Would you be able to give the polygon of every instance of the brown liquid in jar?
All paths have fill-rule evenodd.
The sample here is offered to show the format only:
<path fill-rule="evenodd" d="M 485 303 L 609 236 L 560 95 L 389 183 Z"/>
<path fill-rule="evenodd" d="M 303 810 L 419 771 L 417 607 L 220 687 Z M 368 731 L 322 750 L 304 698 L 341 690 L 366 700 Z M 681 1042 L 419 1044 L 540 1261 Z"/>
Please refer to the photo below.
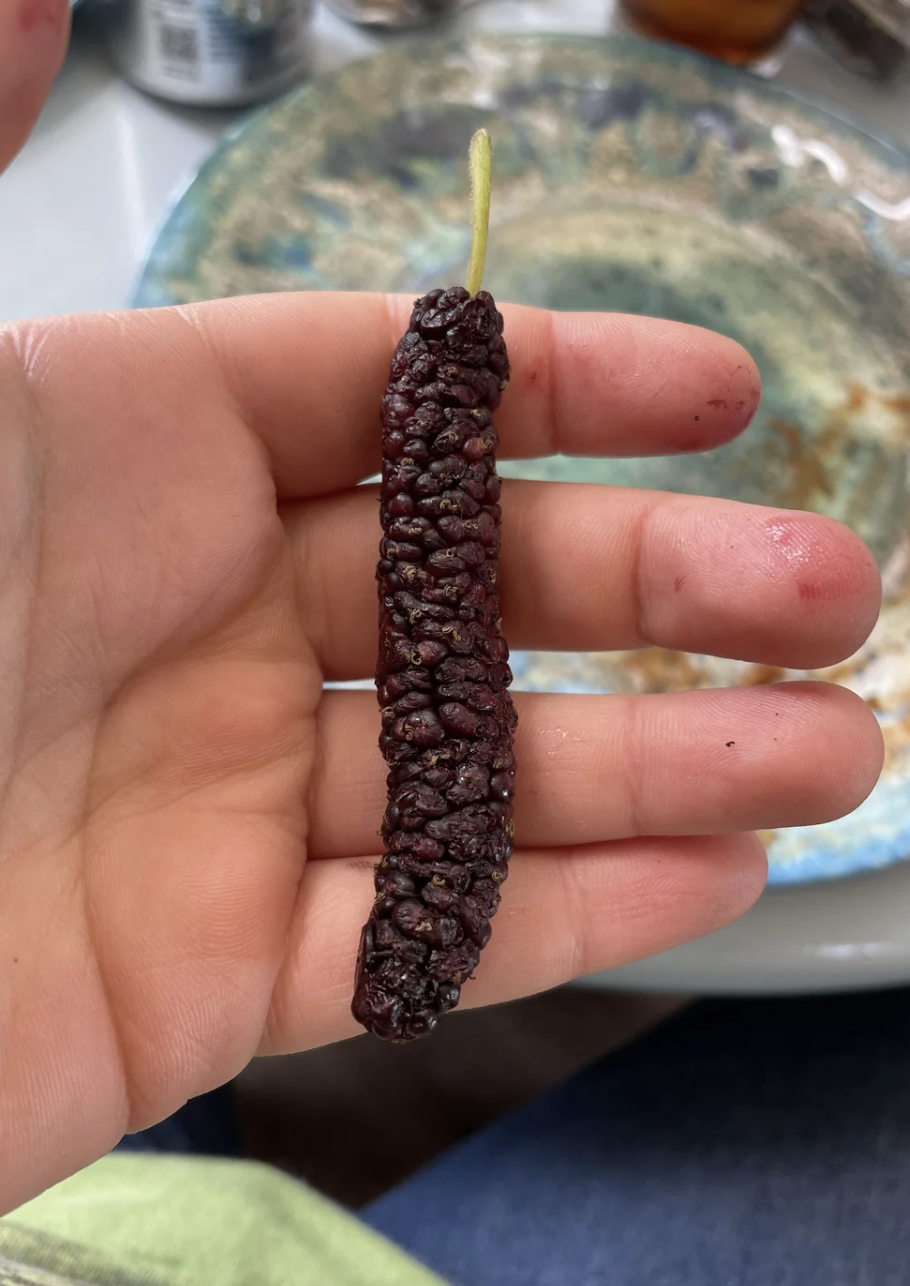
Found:
<path fill-rule="evenodd" d="M 644 34 L 688 45 L 710 55 L 741 65 L 756 62 L 774 49 L 804 6 L 804 0 L 622 0 L 622 8 L 631 23 Z"/>

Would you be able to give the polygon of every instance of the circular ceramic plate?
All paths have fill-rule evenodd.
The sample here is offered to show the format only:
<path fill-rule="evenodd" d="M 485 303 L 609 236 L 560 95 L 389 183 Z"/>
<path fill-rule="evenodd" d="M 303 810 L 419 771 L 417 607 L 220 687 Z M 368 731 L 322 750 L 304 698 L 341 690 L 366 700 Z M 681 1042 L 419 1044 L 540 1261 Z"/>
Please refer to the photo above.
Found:
<path fill-rule="evenodd" d="M 847 880 L 769 890 L 741 920 L 706 937 L 652 957 L 584 980 L 584 984 L 613 989 L 730 995 L 840 991 L 906 985 L 910 979 L 910 937 L 907 930 L 910 901 L 910 863 Z"/>
<path fill-rule="evenodd" d="M 481 124 L 492 129 L 496 154 L 494 214 L 486 283 L 498 298 L 568 309 L 613 309 L 701 323 L 738 338 L 760 362 L 765 392 L 757 422 L 741 440 L 714 453 L 679 460 L 575 461 L 561 457 L 503 465 L 506 475 L 654 487 L 820 511 L 847 522 L 870 544 L 884 572 L 888 603 L 871 642 L 848 663 L 820 675 L 854 687 L 877 712 L 888 744 L 887 770 L 870 800 L 852 817 L 827 825 L 767 834 L 773 884 L 808 882 L 888 865 L 910 854 L 910 552 L 907 471 L 910 436 L 910 162 L 896 150 L 765 83 L 676 49 L 622 39 L 517 38 L 397 46 L 295 93 L 252 117 L 228 136 L 171 212 L 152 252 L 134 301 L 143 307 L 270 290 L 348 288 L 419 292 L 463 278 L 468 242 L 463 156 L 467 138 Z M 627 654 L 519 654 L 515 659 L 517 687 L 553 690 L 649 692 L 805 677 L 780 670 L 652 649 Z"/>

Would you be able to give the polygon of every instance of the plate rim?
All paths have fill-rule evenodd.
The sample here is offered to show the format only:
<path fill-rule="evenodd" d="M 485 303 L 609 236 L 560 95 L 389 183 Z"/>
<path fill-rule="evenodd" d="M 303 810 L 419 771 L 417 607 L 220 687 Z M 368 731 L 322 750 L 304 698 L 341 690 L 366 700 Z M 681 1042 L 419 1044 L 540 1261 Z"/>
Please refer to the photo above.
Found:
<path fill-rule="evenodd" d="M 350 71 L 380 61 L 389 61 L 415 48 L 430 57 L 476 46 L 503 49 L 529 47 L 574 47 L 584 52 L 630 49 L 637 62 L 648 61 L 674 66 L 690 65 L 732 92 L 745 90 L 763 100 L 785 103 L 817 116 L 824 125 L 832 123 L 873 150 L 884 152 L 910 181 L 910 150 L 884 134 L 872 133 L 849 112 L 818 96 L 789 88 L 684 47 L 627 34 L 610 33 L 585 38 L 574 33 L 537 33 L 479 32 L 452 39 L 412 36 L 305 80 L 281 95 L 251 109 L 229 127 L 200 165 L 175 188 L 154 228 L 130 295 L 129 306 L 135 309 L 169 305 L 148 303 L 143 296 L 153 282 L 155 263 L 168 237 L 168 227 L 190 190 L 218 166 L 224 154 L 234 146 L 235 142 L 278 108 L 293 100 L 314 96 Z"/>
<path fill-rule="evenodd" d="M 716 932 L 646 958 L 581 979 L 578 984 L 598 989 L 726 996 L 790 995 L 869 990 L 903 986 L 910 982 L 910 937 L 897 921 L 910 919 L 910 863 L 903 861 L 882 869 L 829 880 L 767 889 L 752 908 L 739 919 Z"/>

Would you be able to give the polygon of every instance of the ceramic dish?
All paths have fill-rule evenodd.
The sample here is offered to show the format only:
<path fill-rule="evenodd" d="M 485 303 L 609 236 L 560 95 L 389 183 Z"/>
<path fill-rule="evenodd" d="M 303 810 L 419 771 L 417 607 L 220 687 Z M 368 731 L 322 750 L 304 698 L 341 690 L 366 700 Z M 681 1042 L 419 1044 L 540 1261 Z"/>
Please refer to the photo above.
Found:
<path fill-rule="evenodd" d="M 886 870 L 842 880 L 769 890 L 746 916 L 721 931 L 661 954 L 584 980 L 586 986 L 701 995 L 796 994 L 881 988 L 910 982 L 910 863 L 905 862 Z"/>
<path fill-rule="evenodd" d="M 871 544 L 885 575 L 888 603 L 872 641 L 847 664 L 821 674 L 857 689 L 878 714 L 888 745 L 887 771 L 871 799 L 852 817 L 831 824 L 767 834 L 773 884 L 807 882 L 889 865 L 910 854 L 910 554 L 907 471 L 910 430 L 910 161 L 842 120 L 755 79 L 675 49 L 620 38 L 582 41 L 552 38 L 480 38 L 453 45 L 401 45 L 326 78 L 253 116 L 227 138 L 185 193 L 161 230 L 136 294 L 136 304 L 157 305 L 264 290 L 345 288 L 418 291 L 462 278 L 468 238 L 461 159 L 467 137 L 481 123 L 493 129 L 496 149 L 496 191 L 487 283 L 499 298 L 563 308 L 615 309 L 699 322 L 736 337 L 758 358 L 766 391 L 756 424 L 741 441 L 712 454 L 679 460 L 574 461 L 562 458 L 505 464 L 510 476 L 601 481 L 813 509 L 847 521 Z M 654 650 L 617 655 L 519 654 L 514 660 L 518 687 L 578 691 L 655 691 L 802 677 L 772 669 Z"/>

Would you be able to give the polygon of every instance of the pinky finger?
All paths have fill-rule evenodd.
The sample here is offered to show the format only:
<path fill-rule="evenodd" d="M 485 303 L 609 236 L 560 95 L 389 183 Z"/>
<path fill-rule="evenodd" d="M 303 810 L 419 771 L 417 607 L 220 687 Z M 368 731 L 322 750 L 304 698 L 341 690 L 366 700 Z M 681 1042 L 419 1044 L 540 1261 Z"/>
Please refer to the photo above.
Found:
<path fill-rule="evenodd" d="M 577 977 L 624 964 L 719 929 L 745 912 L 762 892 L 767 869 L 764 851 L 756 835 L 744 834 L 700 838 L 636 840 L 519 854 L 514 857 L 491 943 L 485 951 L 475 980 L 464 987 L 463 1007 L 501 1002 L 553 987 Z M 307 865 L 289 939 L 288 954 L 277 981 L 261 1053 L 274 1054 L 309 1048 L 353 1035 L 360 1031 L 350 1014 L 356 946 L 373 897 L 372 861 L 364 860 L 313 862 Z"/>

